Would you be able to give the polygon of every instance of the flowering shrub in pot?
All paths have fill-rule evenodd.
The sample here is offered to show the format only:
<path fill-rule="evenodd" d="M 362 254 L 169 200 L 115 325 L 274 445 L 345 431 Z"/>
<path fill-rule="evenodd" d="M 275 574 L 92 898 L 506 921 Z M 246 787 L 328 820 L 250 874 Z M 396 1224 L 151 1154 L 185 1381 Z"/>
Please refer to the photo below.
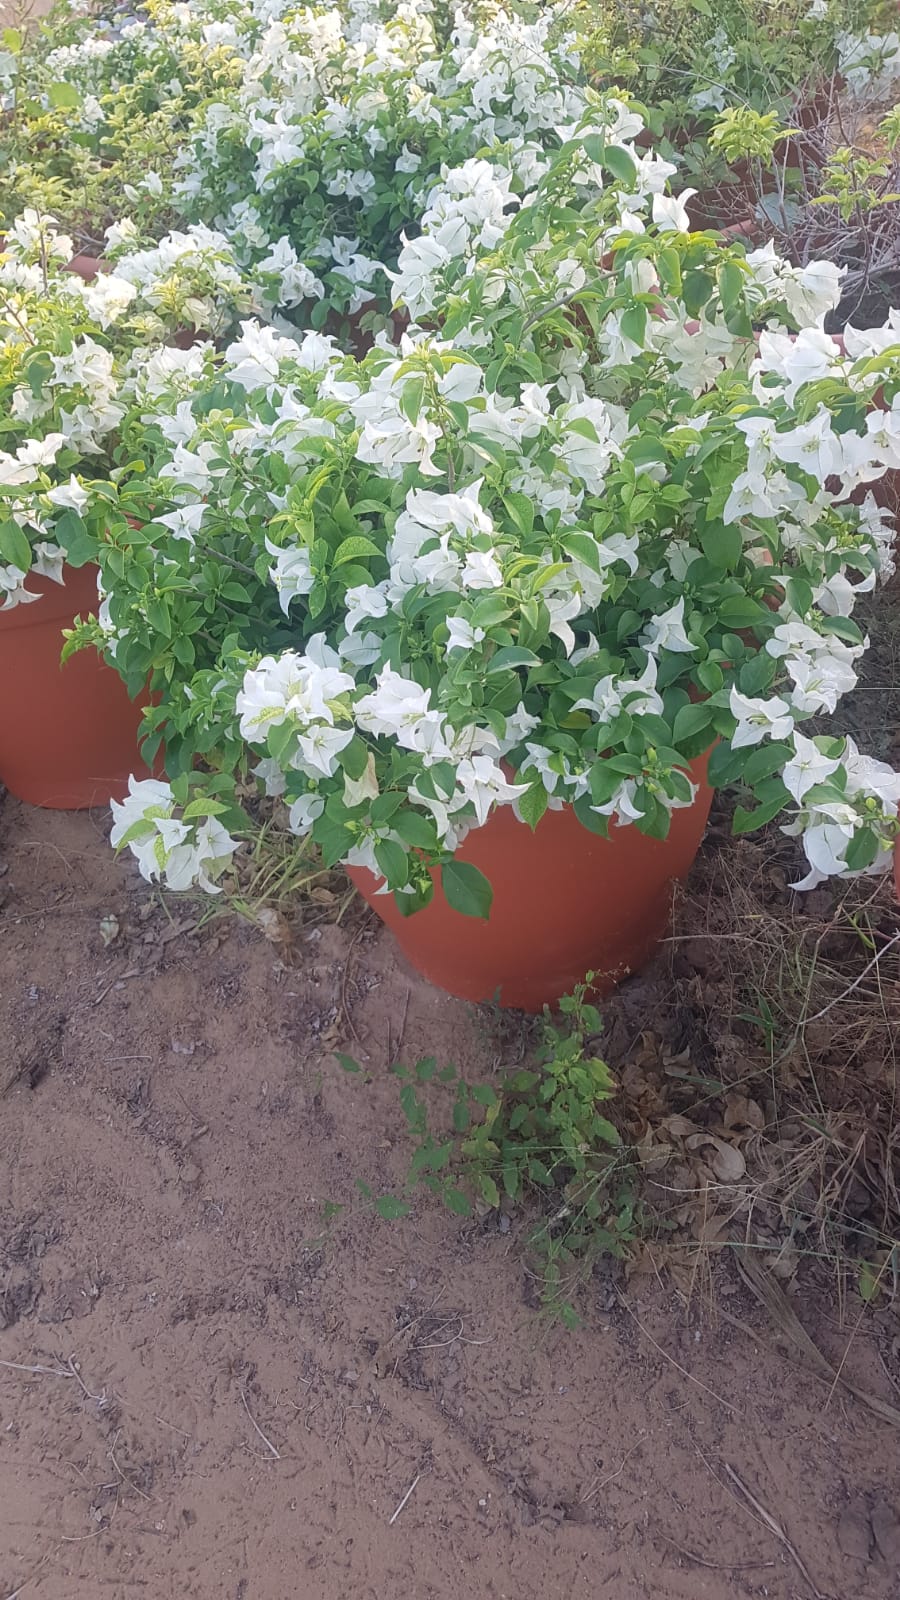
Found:
<path fill-rule="evenodd" d="M 487 919 L 478 993 L 541 1003 L 563 979 L 546 952 L 546 989 L 521 987 L 492 940 L 490 830 L 498 810 L 521 840 L 518 915 L 540 931 L 528 864 L 563 812 L 573 849 L 616 851 L 618 840 L 675 841 L 643 910 L 614 903 L 612 924 L 585 917 L 584 969 L 619 970 L 616 932 L 630 916 L 638 959 L 659 930 L 662 887 L 685 869 L 705 822 L 704 752 L 712 782 L 744 786 L 735 826 L 753 828 L 786 809 L 810 860 L 805 886 L 827 874 L 886 869 L 895 833 L 900 778 L 844 740 L 803 729 L 853 685 L 865 642 L 851 615 L 856 594 L 890 568 L 892 534 L 873 501 L 850 498 L 898 459 L 900 352 L 888 329 L 877 355 L 849 358 L 820 329 L 841 288 L 827 262 L 801 269 L 710 235 L 689 233 L 684 199 L 665 193 L 668 165 L 634 145 L 642 119 L 621 101 L 607 100 L 534 165 L 532 187 L 520 194 L 503 162 L 446 173 L 420 237 L 399 254 L 396 303 L 429 323 L 355 361 L 315 332 L 296 341 L 248 321 L 226 351 L 173 351 L 133 371 L 124 466 L 101 560 L 105 614 L 85 628 L 133 684 L 149 672 L 161 700 L 146 717 L 163 742 L 172 791 L 134 787 L 117 821 L 117 840 L 140 842 L 142 870 L 165 879 L 172 847 L 183 886 L 186 850 L 208 883 L 223 878 L 230 848 L 198 840 L 211 815 L 233 836 L 252 831 L 252 810 L 235 819 L 249 778 L 282 803 L 297 838 L 312 837 L 326 860 L 368 875 L 366 893 L 410 916 L 410 958 L 419 960 L 436 907 L 456 922 L 458 946 L 471 937 L 460 912 Z"/>
<path fill-rule="evenodd" d="M 0 676 L 6 688 L 0 700 L 0 781 L 21 798 L 37 804 L 71 807 L 101 803 L 125 787 L 136 762 L 139 713 L 116 676 L 94 653 L 60 667 L 64 628 L 97 605 L 96 551 L 105 529 L 105 509 L 113 493 L 105 479 L 115 430 L 125 413 L 117 398 L 121 374 L 104 332 L 115 309 L 122 310 L 114 279 L 95 287 L 62 270 L 72 253 L 71 241 L 37 213 L 27 211 L 10 226 L 0 264 L 0 392 L 3 420 L 0 424 Z M 124 283 L 126 304 L 133 291 Z"/>

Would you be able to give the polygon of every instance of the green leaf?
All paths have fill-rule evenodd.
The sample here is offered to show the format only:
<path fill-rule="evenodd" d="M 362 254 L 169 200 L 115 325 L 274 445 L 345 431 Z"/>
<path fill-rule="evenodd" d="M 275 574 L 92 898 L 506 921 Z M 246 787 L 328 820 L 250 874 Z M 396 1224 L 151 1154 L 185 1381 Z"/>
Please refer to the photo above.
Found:
<path fill-rule="evenodd" d="M 343 540 L 335 553 L 332 565 L 335 569 L 343 564 L 372 556 L 378 556 L 384 554 L 374 542 L 363 535 L 353 535 Z"/>
<path fill-rule="evenodd" d="M 12 518 L 0 523 L 0 559 L 27 574 L 31 566 L 32 555 L 30 542 L 18 524 Z"/>
<path fill-rule="evenodd" d="M 856 830 L 852 839 L 845 853 L 847 868 L 852 872 L 862 872 L 873 863 L 878 853 L 879 843 L 876 835 L 870 828 L 862 828 Z"/>
<path fill-rule="evenodd" d="M 747 596 L 734 596 L 723 600 L 718 609 L 719 620 L 730 628 L 750 628 L 767 615 L 767 609 L 758 602 Z"/>
<path fill-rule="evenodd" d="M 433 821 L 414 810 L 405 809 L 393 818 L 393 828 L 410 847 L 427 851 L 435 850 L 437 842 L 436 829 Z"/>
<path fill-rule="evenodd" d="M 23 48 L 24 38 L 22 31 L 16 28 L 8 27 L 2 30 L 2 40 L 3 48 L 11 54 L 18 55 Z"/>
<path fill-rule="evenodd" d="M 726 570 L 735 569 L 743 552 L 743 542 L 739 523 L 726 524 L 720 521 L 712 521 L 704 525 L 700 533 L 700 541 L 705 557 L 715 566 Z"/>
<path fill-rule="evenodd" d="M 409 875 L 409 866 L 407 854 L 402 845 L 390 839 L 380 839 L 375 843 L 374 850 L 375 859 L 390 888 L 404 888 L 407 883 Z"/>
<path fill-rule="evenodd" d="M 861 1300 L 866 1304 L 871 1303 L 878 1295 L 881 1285 L 881 1280 L 884 1269 L 877 1273 L 873 1263 L 867 1260 L 863 1260 L 859 1262 L 858 1277 L 858 1290 Z"/>
<path fill-rule="evenodd" d="M 50 84 L 47 93 L 52 106 L 57 109 L 70 109 L 78 106 L 81 98 L 78 91 L 73 85 L 63 82 Z"/>
<path fill-rule="evenodd" d="M 454 859 L 442 866 L 441 873 L 442 886 L 448 904 L 461 914 L 485 920 L 489 917 L 493 894 L 489 881 L 476 867 L 469 863 Z"/>
<path fill-rule="evenodd" d="M 527 539 L 533 531 L 535 511 L 534 505 L 529 497 L 523 493 L 510 491 L 502 497 L 504 506 L 518 530 Z"/>
<path fill-rule="evenodd" d="M 481 1173 L 478 1180 L 479 1188 L 483 1199 L 491 1208 L 498 1208 L 500 1204 L 500 1193 L 495 1180 L 488 1173 Z"/>
<path fill-rule="evenodd" d="M 358 736 L 354 736 L 350 743 L 341 751 L 338 758 L 343 771 L 347 773 L 351 780 L 360 781 L 367 769 L 369 751 L 365 741 Z"/>
<path fill-rule="evenodd" d="M 680 747 L 684 741 L 691 739 L 699 733 L 708 729 L 712 718 L 712 711 L 708 704 L 686 704 L 676 714 L 673 725 L 672 736 L 674 744 Z"/>
<path fill-rule="evenodd" d="M 726 312 L 743 303 L 745 275 L 735 261 L 726 261 L 720 268 L 718 274 L 718 284 L 720 297 L 723 308 Z"/>
<path fill-rule="evenodd" d="M 55 529 L 57 540 L 66 552 L 68 559 L 72 565 L 79 567 L 96 558 L 97 552 L 97 542 L 89 533 L 84 521 L 74 509 L 67 509 L 56 522 Z"/>
<path fill-rule="evenodd" d="M 383 1220 L 395 1220 L 408 1216 L 411 1209 L 410 1205 L 397 1197 L 389 1194 L 385 1194 L 376 1198 L 374 1202 L 374 1209 Z"/>
<path fill-rule="evenodd" d="M 455 1102 L 452 1113 L 452 1120 L 453 1128 L 456 1133 L 464 1133 L 468 1131 L 471 1122 L 465 1091 Z"/>
<path fill-rule="evenodd" d="M 742 806 L 736 808 L 733 821 L 733 833 L 740 834 L 755 831 L 776 817 L 788 802 L 790 797 L 784 783 L 774 778 L 766 781 L 767 798 L 761 797 L 761 804 L 751 811 Z"/>
<path fill-rule="evenodd" d="M 506 467 L 507 453 L 503 446 L 496 441 L 479 435 L 470 434 L 468 442 L 477 454 L 485 456 L 501 468 Z"/>
<path fill-rule="evenodd" d="M 698 666 L 697 675 L 702 686 L 711 694 L 716 693 L 724 685 L 724 674 L 716 661 L 708 660 Z"/>
<path fill-rule="evenodd" d="M 768 742 L 754 750 L 747 758 L 741 775 L 744 781 L 752 787 L 777 772 L 781 771 L 794 754 L 792 747 L 783 742 Z"/>
<path fill-rule="evenodd" d="M 863 636 L 858 625 L 852 618 L 839 616 L 822 618 L 819 625 L 822 632 L 836 636 L 852 644 L 860 644 L 863 640 Z"/>
<path fill-rule="evenodd" d="M 549 806 L 549 795 L 542 781 L 539 777 L 531 785 L 524 795 L 520 796 L 518 803 L 518 808 L 523 821 L 534 831 Z"/>
<path fill-rule="evenodd" d="M 608 1119 L 596 1114 L 592 1120 L 592 1130 L 595 1136 L 614 1146 L 621 1146 L 621 1136 L 617 1128 Z"/>
<path fill-rule="evenodd" d="M 656 258 L 656 262 L 660 283 L 665 292 L 675 295 L 680 293 L 682 280 L 681 269 L 681 261 L 678 251 L 672 247 L 667 247 L 660 250 Z"/>
<path fill-rule="evenodd" d="M 486 669 L 486 676 L 513 668 L 540 666 L 540 659 L 533 652 L 520 646 L 507 646 L 499 649 L 492 658 Z"/>
<path fill-rule="evenodd" d="M 594 537 L 586 532 L 576 531 L 565 534 L 559 541 L 567 553 L 575 559 L 582 562 L 599 575 L 603 571 L 600 559 L 598 544 Z"/>
<path fill-rule="evenodd" d="M 637 167 L 635 161 L 625 149 L 617 145 L 611 144 L 605 147 L 602 154 L 602 164 L 622 186 L 630 191 L 634 189 L 637 178 Z"/>
<path fill-rule="evenodd" d="M 723 788 L 733 783 L 743 774 L 745 767 L 745 759 L 743 750 L 733 751 L 727 743 L 718 743 L 710 754 L 707 770 L 709 783 L 715 788 Z"/>
<path fill-rule="evenodd" d="M 425 390 L 425 376 L 420 374 L 409 379 L 404 385 L 400 399 L 400 408 L 412 426 L 416 426 L 420 413 Z"/>
<path fill-rule="evenodd" d="M 682 297 L 689 316 L 697 317 L 705 306 L 713 290 L 713 279 L 709 273 L 692 269 L 684 274 L 682 289 Z"/>
<path fill-rule="evenodd" d="M 458 1215 L 466 1217 L 472 1214 L 472 1206 L 467 1196 L 459 1188 L 449 1186 L 443 1190 L 443 1199 L 449 1210 Z"/>
<path fill-rule="evenodd" d="M 648 315 L 646 305 L 638 303 L 628 308 L 622 315 L 620 325 L 621 332 L 624 337 L 630 339 L 642 349 L 645 347 Z"/>
<path fill-rule="evenodd" d="M 361 1073 L 362 1069 L 358 1063 L 350 1056 L 339 1052 L 335 1052 L 335 1058 L 340 1067 L 347 1073 L 356 1074 Z"/>

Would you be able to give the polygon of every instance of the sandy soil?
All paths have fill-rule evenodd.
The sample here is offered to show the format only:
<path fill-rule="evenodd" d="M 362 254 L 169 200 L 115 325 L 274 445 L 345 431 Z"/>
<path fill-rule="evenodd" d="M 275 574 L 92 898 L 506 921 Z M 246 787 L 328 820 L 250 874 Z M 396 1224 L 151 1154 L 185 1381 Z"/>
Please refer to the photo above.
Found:
<path fill-rule="evenodd" d="M 887 1600 L 900 1592 L 896 1430 L 786 1362 L 728 1272 L 688 1310 L 661 1284 L 632 1283 L 624 1304 L 614 1277 L 597 1274 L 584 1300 L 585 1325 L 571 1334 L 537 1316 L 518 1221 L 460 1222 L 423 1199 L 407 1221 L 382 1223 L 358 1197 L 357 1178 L 379 1189 L 399 1182 L 408 1153 L 387 1065 L 402 1031 L 404 1058 L 434 1052 L 484 1076 L 504 1053 L 493 1019 L 430 990 L 397 961 L 387 937 L 359 923 L 310 930 L 287 968 L 253 930 L 215 925 L 198 936 L 168 920 L 105 843 L 103 816 L 37 813 L 5 800 L 0 826 L 0 1331 L 0 1600 L 187 1600 L 453 1600 L 462 1595 L 514 1600 L 724 1600 L 728 1598 Z M 887 1399 L 892 1392 L 864 1328 L 851 1343 L 846 1370 Z M 834 1361 L 848 1342 L 829 1312 L 798 1308 Z M 347 1077 L 329 1055 L 336 1042 L 360 1055 L 367 1074 Z M 104 950 L 99 921 L 113 913 L 122 933 Z M 340 1034 L 342 997 L 361 1043 Z M 724 1307 L 755 1336 L 716 1315 Z M 796 1553 L 772 1533 L 768 1512 Z"/>

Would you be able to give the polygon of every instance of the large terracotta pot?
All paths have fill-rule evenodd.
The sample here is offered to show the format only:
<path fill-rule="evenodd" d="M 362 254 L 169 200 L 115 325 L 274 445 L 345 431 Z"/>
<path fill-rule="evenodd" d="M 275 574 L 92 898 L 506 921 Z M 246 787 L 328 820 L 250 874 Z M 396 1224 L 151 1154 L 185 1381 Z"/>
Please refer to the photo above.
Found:
<path fill-rule="evenodd" d="M 497 1000 L 502 1006 L 536 1012 L 558 1000 L 593 970 L 595 989 L 602 994 L 647 962 L 669 922 L 674 881 L 686 876 L 703 837 L 711 801 L 704 757 L 691 764 L 692 777 L 700 786 L 694 805 L 674 812 L 668 839 L 649 839 L 632 826 L 612 827 L 608 841 L 584 828 L 570 808 L 546 813 L 534 832 L 516 819 L 510 807 L 502 807 L 465 839 L 458 857 L 478 867 L 492 882 L 493 902 L 488 922 L 466 917 L 449 907 L 437 882 L 433 899 L 425 909 L 405 919 L 390 895 L 375 894 L 376 880 L 367 870 L 351 869 L 350 877 L 365 899 L 392 931 L 410 964 L 430 981 L 453 994 L 472 1001 Z"/>
<path fill-rule="evenodd" d="M 78 653 L 61 666 L 62 630 L 71 625 L 76 615 L 87 616 L 97 607 L 97 567 L 87 566 L 77 569 L 66 567 L 64 586 L 38 577 L 29 578 L 27 586 L 42 598 L 0 613 L 0 781 L 19 799 L 35 805 L 57 809 L 82 809 L 124 796 L 130 772 L 145 773 L 136 746 L 142 706 L 132 701 L 117 674 L 91 648 Z"/>
<path fill-rule="evenodd" d="M 109 272 L 109 264 L 101 257 L 95 257 L 82 253 L 73 256 L 63 270 L 81 277 L 85 282 L 92 283 L 100 271 Z"/>

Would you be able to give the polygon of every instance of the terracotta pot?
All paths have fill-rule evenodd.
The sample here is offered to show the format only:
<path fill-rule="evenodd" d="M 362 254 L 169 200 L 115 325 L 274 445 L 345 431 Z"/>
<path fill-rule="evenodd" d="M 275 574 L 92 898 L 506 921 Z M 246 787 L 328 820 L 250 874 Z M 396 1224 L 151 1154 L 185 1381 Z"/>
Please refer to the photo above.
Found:
<path fill-rule="evenodd" d="M 0 782 L 21 801 L 56 809 L 82 809 L 124 796 L 130 772 L 146 775 L 136 745 L 142 705 L 132 702 L 118 676 L 93 649 L 81 651 L 61 666 L 62 632 L 77 615 L 89 615 L 97 606 L 97 567 L 87 566 L 79 569 L 67 568 L 65 585 L 33 576 L 27 586 L 42 598 L 0 613 Z"/>
<path fill-rule="evenodd" d="M 73 256 L 63 270 L 79 276 L 86 282 L 92 282 L 97 276 L 100 271 L 109 271 L 109 264 L 102 258 L 82 253 Z"/>
<path fill-rule="evenodd" d="M 433 900 L 425 909 L 405 919 L 390 895 L 376 895 L 376 880 L 370 872 L 352 868 L 349 875 L 365 899 L 392 931 L 409 963 L 431 982 L 457 996 L 474 1001 L 497 999 L 501 1006 L 535 1012 L 557 1001 L 593 970 L 595 991 L 603 993 L 647 962 L 668 925 L 674 881 L 686 876 L 703 838 L 711 800 L 704 756 L 691 764 L 691 775 L 700 786 L 694 805 L 674 812 L 668 839 L 649 839 L 632 826 L 613 827 L 608 841 L 584 828 L 570 807 L 546 813 L 534 832 L 516 819 L 509 806 L 495 811 L 484 826 L 470 833 L 460 848 L 459 859 L 476 865 L 491 881 L 494 898 L 488 922 L 463 916 L 449 907 L 437 882 Z"/>

